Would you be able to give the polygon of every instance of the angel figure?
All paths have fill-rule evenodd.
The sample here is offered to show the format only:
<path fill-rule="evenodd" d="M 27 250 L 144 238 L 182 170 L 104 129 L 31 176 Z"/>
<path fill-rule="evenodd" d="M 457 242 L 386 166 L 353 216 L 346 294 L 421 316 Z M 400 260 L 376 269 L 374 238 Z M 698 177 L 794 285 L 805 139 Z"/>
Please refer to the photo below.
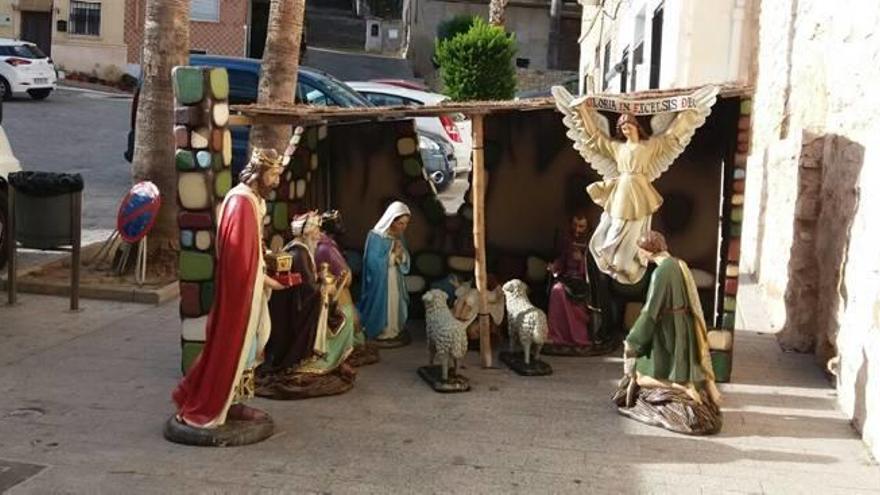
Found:
<path fill-rule="evenodd" d="M 588 186 L 587 192 L 591 199 L 604 210 L 599 223 L 589 243 L 589 249 L 599 269 L 621 284 L 635 284 L 643 278 L 646 268 L 638 258 L 636 241 L 651 230 L 651 215 L 661 207 L 663 200 L 651 183 L 665 172 L 686 147 L 697 129 L 704 124 L 718 93 L 718 87 L 709 85 L 694 91 L 689 97 L 694 104 L 684 111 L 655 114 L 651 120 L 652 136 L 646 134 L 633 114 L 623 112 L 617 122 L 617 129 L 626 141 L 612 139 L 607 119 L 593 108 L 586 105 L 583 98 L 575 99 L 563 87 L 554 87 L 552 91 L 558 107 L 565 116 L 563 120 L 568 129 L 567 136 L 574 141 L 574 147 L 603 179 Z"/>

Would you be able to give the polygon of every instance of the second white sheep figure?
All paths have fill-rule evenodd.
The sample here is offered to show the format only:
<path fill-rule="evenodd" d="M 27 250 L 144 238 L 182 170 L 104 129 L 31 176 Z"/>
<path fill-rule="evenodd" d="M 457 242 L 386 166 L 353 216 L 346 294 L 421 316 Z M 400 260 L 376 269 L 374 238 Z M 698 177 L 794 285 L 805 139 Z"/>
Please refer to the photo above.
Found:
<path fill-rule="evenodd" d="M 527 285 L 519 279 L 513 279 L 502 285 L 505 296 L 508 328 L 510 343 L 510 353 L 514 352 L 515 342 L 519 342 L 523 349 L 525 366 L 529 367 L 532 361 L 531 351 L 534 347 L 534 360 L 537 364 L 541 350 L 547 338 L 548 332 L 548 320 L 545 312 L 532 304 L 529 300 L 527 294 Z"/>

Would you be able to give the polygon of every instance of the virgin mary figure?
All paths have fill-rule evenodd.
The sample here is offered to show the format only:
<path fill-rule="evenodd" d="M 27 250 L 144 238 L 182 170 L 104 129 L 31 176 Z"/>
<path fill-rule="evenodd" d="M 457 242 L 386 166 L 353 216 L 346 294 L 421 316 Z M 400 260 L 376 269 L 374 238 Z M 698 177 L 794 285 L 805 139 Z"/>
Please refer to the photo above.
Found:
<path fill-rule="evenodd" d="M 409 208 L 402 202 L 394 201 L 386 210 L 367 237 L 364 250 L 361 292 L 358 306 L 366 336 L 380 343 L 399 341 L 403 339 L 402 332 L 407 321 L 409 299 L 404 277 L 410 270 L 410 258 L 404 237 L 411 215 Z"/>

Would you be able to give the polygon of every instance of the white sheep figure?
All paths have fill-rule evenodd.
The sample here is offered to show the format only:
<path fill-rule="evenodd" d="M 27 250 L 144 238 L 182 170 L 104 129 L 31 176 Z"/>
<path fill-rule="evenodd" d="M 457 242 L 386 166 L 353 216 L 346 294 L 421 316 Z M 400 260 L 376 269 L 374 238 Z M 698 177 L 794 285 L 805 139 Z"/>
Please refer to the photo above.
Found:
<path fill-rule="evenodd" d="M 533 305 L 527 297 L 527 285 L 519 279 L 513 279 L 502 285 L 505 296 L 509 336 L 510 340 L 510 352 L 514 352 L 515 342 L 518 340 L 523 348 L 525 364 L 530 365 L 530 352 L 533 345 L 535 349 L 534 358 L 536 362 L 548 334 L 548 321 L 545 312 Z"/>
<path fill-rule="evenodd" d="M 429 356 L 429 364 L 433 365 L 435 356 L 439 357 L 442 369 L 442 382 L 448 382 L 450 360 L 452 365 L 452 376 L 456 375 L 458 361 L 466 355 L 468 344 L 467 340 L 466 329 L 474 319 L 467 321 L 461 321 L 455 318 L 447 305 L 448 294 L 440 289 L 433 289 L 426 292 L 422 297 L 425 307 L 426 331 Z"/>

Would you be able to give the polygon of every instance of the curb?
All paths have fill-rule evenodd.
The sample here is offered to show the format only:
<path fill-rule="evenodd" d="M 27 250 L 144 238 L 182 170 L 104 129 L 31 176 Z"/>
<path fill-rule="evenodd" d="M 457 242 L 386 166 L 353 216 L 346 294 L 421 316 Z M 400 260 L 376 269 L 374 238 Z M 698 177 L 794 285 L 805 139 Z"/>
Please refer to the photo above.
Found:
<path fill-rule="evenodd" d="M 75 92 L 105 96 L 120 99 L 133 99 L 133 94 L 122 92 L 114 92 L 82 87 L 63 84 L 58 84 L 56 87 L 57 90 L 61 90 Z"/>
<path fill-rule="evenodd" d="M 101 284 L 86 285 L 80 284 L 79 290 L 81 298 L 88 299 L 138 303 L 142 304 L 157 305 L 179 297 L 179 284 L 177 280 L 158 288 L 152 289 Z M 51 282 L 36 280 L 33 274 L 42 270 L 62 265 L 69 261 L 69 255 L 65 257 L 33 265 L 17 271 L 17 293 L 25 293 L 69 297 L 71 290 L 69 281 L 61 282 Z M 88 259 L 89 255 L 100 247 L 101 241 L 82 247 L 82 259 Z M 7 288 L 7 281 L 3 277 L 0 281 L 0 288 L 5 292 Z"/>
<path fill-rule="evenodd" d="M 179 283 L 175 281 L 160 288 L 154 289 L 121 288 L 116 286 L 102 285 L 80 286 L 80 297 L 84 299 L 101 300 L 121 302 L 128 302 L 152 305 L 158 305 L 179 297 Z M 24 279 L 17 279 L 17 293 L 23 293 L 70 297 L 70 288 L 69 284 L 42 282 Z M 6 281 L 2 280 L 0 284 L 0 288 L 6 291 Z"/>

